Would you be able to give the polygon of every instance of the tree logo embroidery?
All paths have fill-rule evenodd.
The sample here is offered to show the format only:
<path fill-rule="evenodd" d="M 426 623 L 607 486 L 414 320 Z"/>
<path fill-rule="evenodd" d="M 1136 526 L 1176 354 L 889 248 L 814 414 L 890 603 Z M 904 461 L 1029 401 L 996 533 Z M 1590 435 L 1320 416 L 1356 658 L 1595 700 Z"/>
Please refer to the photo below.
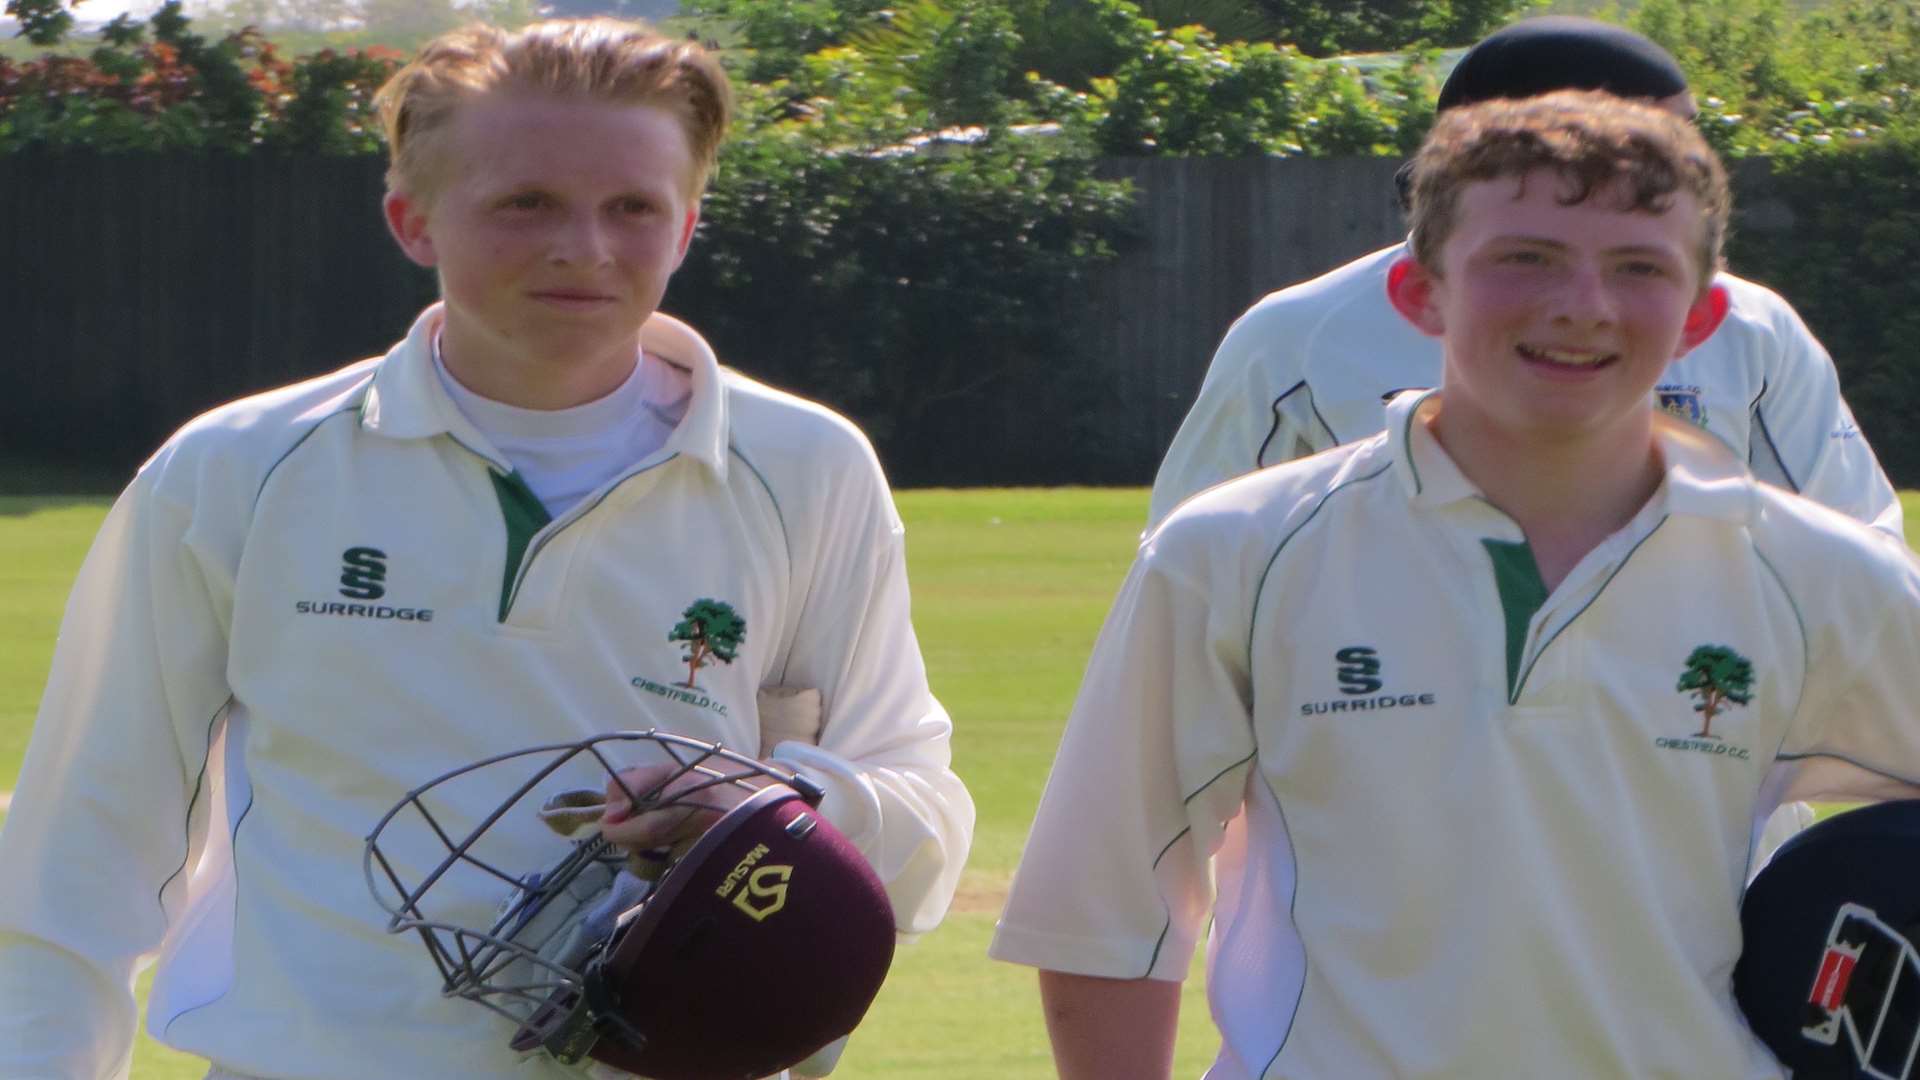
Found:
<path fill-rule="evenodd" d="M 1729 705 L 1746 706 L 1751 699 L 1754 674 L 1752 663 L 1731 648 L 1723 645 L 1699 645 L 1688 656 L 1676 688 L 1680 692 L 1690 694 L 1695 700 L 1694 711 L 1702 715 L 1701 728 L 1693 737 L 1719 740 L 1721 736 L 1713 734 L 1712 725 L 1715 718 Z"/>
<path fill-rule="evenodd" d="M 696 680 L 699 671 L 715 661 L 731 664 L 746 636 L 746 621 L 727 603 L 707 598 L 696 599 L 682 614 L 682 618 L 669 633 L 667 641 L 682 643 L 685 649 L 682 659 L 688 666 L 688 676 L 685 682 L 676 684 L 691 689 L 699 689 Z"/>

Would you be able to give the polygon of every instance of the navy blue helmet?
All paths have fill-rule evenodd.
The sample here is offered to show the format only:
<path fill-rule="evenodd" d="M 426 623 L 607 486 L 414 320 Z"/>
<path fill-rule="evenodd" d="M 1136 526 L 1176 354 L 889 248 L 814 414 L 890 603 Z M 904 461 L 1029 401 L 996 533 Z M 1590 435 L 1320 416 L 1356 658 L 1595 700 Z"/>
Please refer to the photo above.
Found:
<path fill-rule="evenodd" d="M 1920 800 L 1886 802 L 1843 813 L 1810 827 L 1784 844 L 1747 889 L 1741 912 L 1744 946 L 1733 976 L 1736 997 L 1751 1027 L 1798 1080 L 1903 1080 L 1920 1075 L 1915 1067 L 1920 1048 L 1920 921 Z"/>

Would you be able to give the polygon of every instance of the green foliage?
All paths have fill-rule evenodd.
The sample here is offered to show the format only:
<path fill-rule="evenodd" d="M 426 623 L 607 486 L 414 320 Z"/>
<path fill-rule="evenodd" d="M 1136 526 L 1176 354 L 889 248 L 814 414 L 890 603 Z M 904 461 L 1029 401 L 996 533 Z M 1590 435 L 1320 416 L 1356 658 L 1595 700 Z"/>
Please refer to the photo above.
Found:
<path fill-rule="evenodd" d="M 1372 91 L 1357 71 L 1343 64 L 1308 60 L 1292 47 L 1260 43 L 1221 43 L 1201 27 L 1187 27 L 1154 32 L 1141 50 L 1111 77 L 1094 80 L 1091 102 L 1079 108 L 1103 152 L 1116 155 L 1383 154 L 1409 152 L 1417 143 L 1435 91 L 1425 73 L 1426 56 L 1418 54 L 1387 70 L 1385 92 Z"/>
<path fill-rule="evenodd" d="M 890 94 L 907 113 L 924 112 L 934 127 L 1026 116 L 1090 126 L 1100 151 L 1113 154 L 1390 153 L 1415 146 L 1431 106 L 1430 54 L 1416 51 L 1403 61 L 1376 65 L 1381 74 L 1371 81 L 1348 63 L 1310 63 L 1297 48 L 1257 40 L 1274 25 L 1242 0 L 910 0 L 876 12 L 866 0 L 821 0 L 816 4 L 775 4 L 768 0 L 705 0 L 700 11 L 738 27 L 752 52 L 734 61 L 749 81 L 782 89 L 793 102 L 854 96 L 885 109 Z"/>
<path fill-rule="evenodd" d="M 1230 155 L 1303 151 L 1296 138 L 1302 118 L 1295 86 L 1307 69 L 1296 51 L 1264 43 L 1219 45 L 1204 28 L 1186 27 L 1167 33 L 1156 33 L 1145 49 L 1122 66 L 1111 78 L 1095 80 L 1094 95 L 1106 108 L 1095 126 L 1103 151 L 1118 154 L 1152 153 Z"/>
<path fill-rule="evenodd" d="M 995 451 L 1041 460 L 1080 436 L 1040 409 L 1064 393 L 1095 393 L 1094 377 L 1057 314 L 1072 301 L 1088 265 L 1113 251 L 1131 202 L 1124 186 L 1095 178 L 1090 146 L 1059 128 L 991 123 L 928 136 L 929 113 L 909 109 L 894 95 L 864 102 L 852 93 L 811 98 L 809 113 L 787 119 L 774 92 L 748 92 L 749 125 L 725 146 L 697 239 L 668 299 L 670 308 L 694 319 L 726 358 L 775 383 L 801 385 L 858 419 L 899 477 L 929 474 L 958 445 L 968 445 L 983 476 L 1006 463 L 990 459 Z M 1007 409 L 1029 409 L 993 447 L 979 446 L 970 426 Z M 768 339 L 783 343 L 779 355 L 767 354 Z"/>
<path fill-rule="evenodd" d="M 1723 155 L 1794 158 L 1841 142 L 1873 139 L 1914 110 L 1913 88 L 1920 83 L 1920 0 L 1839 0 L 1800 16 L 1782 0 L 1648 0 L 1635 14 L 1632 25 L 1668 48 L 1680 62 L 1702 107 L 1701 128 Z"/>
<path fill-rule="evenodd" d="M 709 31 L 728 39 L 743 110 L 675 302 L 686 296 L 718 339 L 740 345 L 743 362 L 772 378 L 814 387 L 862 421 L 908 476 L 927 433 L 971 419 L 1009 427 L 1037 459 L 1056 419 L 1000 405 L 1014 386 L 1029 398 L 1098 391 L 1100 384 L 1052 314 L 1074 304 L 1085 270 L 1124 242 L 1128 192 L 1095 176 L 1097 156 L 1409 154 L 1427 131 L 1436 84 L 1434 50 L 1316 61 L 1315 51 L 1465 41 L 1512 13 L 1518 0 L 1391 0 L 897 0 L 697 0 Z M 1920 430 L 1904 422 L 1920 392 L 1907 358 L 1920 353 L 1920 289 L 1900 267 L 1920 243 L 1911 178 L 1920 170 L 1920 0 L 1836 0 L 1808 9 L 1789 0 L 1644 0 L 1631 20 L 1682 60 L 1702 102 L 1702 130 L 1727 157 L 1766 156 L 1796 227 L 1784 232 L 1734 231 L 1733 264 L 1790 296 L 1833 351 L 1861 423 L 1895 476 L 1920 476 Z M 93 46 L 0 61 L 0 151 L 373 154 L 380 148 L 368 98 L 403 57 L 391 51 L 326 48 L 291 60 L 253 29 L 198 33 L 174 2 L 143 24 L 118 19 Z M 337 27 L 343 14 L 415 19 L 426 34 L 450 18 L 451 0 L 228 0 L 223 18 L 258 13 Z M 69 26 L 57 0 L 8 0 L 29 39 L 56 42 Z M 473 10 L 510 24 L 531 16 L 532 0 L 484 0 Z M 793 351 L 767 358 L 743 348 L 775 324 Z"/>
<path fill-rule="evenodd" d="M 1729 157 L 1764 156 L 1771 161 L 1773 192 L 1794 218 L 1787 231 L 1735 230 L 1730 239 L 1729 260 L 1742 274 L 1766 282 L 1790 298 L 1835 358 L 1850 404 L 1885 468 L 1895 477 L 1920 477 L 1920 431 L 1910 421 L 1920 394 L 1920 283 L 1911 272 L 1912 253 L 1920 249 L 1920 101 L 1920 0 L 1838 0 L 1800 15 L 1777 0 L 1646 0 L 1633 24 L 1671 49 L 1687 70 L 1702 104 L 1701 126 L 1712 142 Z"/>
<path fill-rule="evenodd" d="M 1920 430 L 1911 421 L 1920 396 L 1920 281 L 1912 272 L 1914 252 L 1920 251 L 1920 124 L 1909 116 L 1876 139 L 1836 141 L 1823 152 L 1776 160 L 1773 178 L 1777 194 L 1794 214 L 1793 229 L 1784 232 L 1736 231 L 1731 239 L 1730 260 L 1745 274 L 1762 279 L 1791 299 L 1834 356 L 1854 414 L 1888 473 L 1901 478 L 1920 477 Z"/>
<path fill-rule="evenodd" d="M 378 50 L 338 52 L 328 49 L 301 58 L 292 64 L 285 81 L 285 102 L 274 125 L 267 129 L 264 142 L 278 150 L 343 156 L 381 153 L 384 147 L 372 98 L 400 61 L 399 55 Z"/>
<path fill-rule="evenodd" d="M 240 29 L 213 40 L 194 32 L 178 1 L 170 0 L 143 27 L 122 16 L 103 30 L 102 44 L 86 57 L 50 54 L 19 64 L 0 58 L 0 153 L 83 149 L 115 153 L 180 151 L 243 154 L 265 149 L 299 153 L 346 154 L 378 152 L 379 140 L 371 122 L 368 98 L 402 59 L 388 49 L 349 53 L 322 52 L 289 61 L 257 29 Z"/>
<path fill-rule="evenodd" d="M 686 0 L 683 6 L 690 15 L 731 24 L 738 33 L 742 53 L 734 58 L 741 76 L 751 83 L 768 84 L 793 76 L 807 55 L 840 43 L 856 29 L 880 17 L 892 7 L 888 0 Z"/>
<path fill-rule="evenodd" d="M 1013 60 L 1021 43 L 1011 14 L 1003 5 L 987 0 L 912 0 L 891 11 L 889 19 L 857 30 L 848 36 L 848 49 L 828 53 L 854 61 L 883 83 L 898 87 L 901 105 L 910 113 L 924 112 L 931 127 L 995 121 L 1008 113 L 1003 91 L 1014 76 Z"/>
<path fill-rule="evenodd" d="M 1444 47 L 1468 45 L 1531 9 L 1543 6 L 1543 0 L 1250 0 L 1264 10 L 1279 29 L 1277 40 L 1292 43 L 1309 56 L 1318 56 L 1395 50 L 1417 43 Z"/>
<path fill-rule="evenodd" d="M 65 8 L 62 0 L 7 0 L 3 11 L 21 25 L 17 34 L 35 45 L 44 47 L 58 44 L 74 26 L 74 18 Z"/>
<path fill-rule="evenodd" d="M 1096 77 L 1110 75 L 1150 42 L 1159 25 L 1131 0 L 1008 0 L 1023 42 L 1015 64 L 1025 77 L 1028 72 L 1047 82 L 1084 91 Z"/>
<path fill-rule="evenodd" d="M 996 0 L 914 0 L 859 24 L 855 5 L 810 11 L 814 27 L 845 15 L 837 42 L 778 66 L 787 73 L 765 85 L 740 85 L 742 123 L 724 151 L 695 246 L 669 297 L 736 363 L 773 382 L 803 386 L 859 420 L 898 477 L 935 474 L 951 446 L 979 442 L 972 426 L 991 421 L 1009 429 L 992 450 L 1020 457 L 1025 470 L 1086 433 L 1066 430 L 1037 403 L 1097 390 L 1092 372 L 1057 318 L 1092 263 L 1112 253 L 1131 202 L 1125 187 L 1095 178 L 1093 146 L 1082 128 L 1042 122 L 1035 95 L 1008 95 L 1004 88 L 1026 86 L 1018 61 L 1023 44 L 1014 11 Z M 795 40 L 750 23 L 743 28 L 761 51 L 742 61 L 750 69 Z M 983 477 L 1005 462 L 975 461 Z M 768 9 L 745 3 L 734 8 L 758 17 Z M 770 356 L 763 343 L 772 338 L 784 347 Z"/>
<path fill-rule="evenodd" d="M 1277 36 L 1281 31 L 1277 23 L 1252 0 L 1133 0 L 1142 15 L 1162 27 L 1204 26 L 1222 40 L 1235 41 L 1283 40 Z"/>

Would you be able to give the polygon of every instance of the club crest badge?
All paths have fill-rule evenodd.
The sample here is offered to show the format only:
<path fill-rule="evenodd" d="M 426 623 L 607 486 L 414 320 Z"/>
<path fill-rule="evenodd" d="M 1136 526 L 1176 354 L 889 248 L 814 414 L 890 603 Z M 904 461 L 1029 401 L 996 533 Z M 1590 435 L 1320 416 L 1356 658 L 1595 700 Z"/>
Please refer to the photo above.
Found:
<path fill-rule="evenodd" d="M 1714 731 L 1714 722 L 1731 708 L 1748 706 L 1754 694 L 1754 670 L 1750 661 L 1729 646 L 1704 644 L 1694 648 L 1686 659 L 1675 689 L 1693 700 L 1692 711 L 1699 714 L 1699 730 L 1684 738 L 1658 738 L 1655 744 L 1664 749 L 1690 750 L 1745 760 L 1751 755 L 1747 749 L 1728 742 L 1723 735 Z"/>
<path fill-rule="evenodd" d="M 686 679 L 663 683 L 639 675 L 630 680 L 635 687 L 664 698 L 727 715 L 726 705 L 713 700 L 698 682 L 701 671 L 716 663 L 727 665 L 735 660 L 746 639 L 747 622 L 728 602 L 702 597 L 690 603 L 665 639 L 682 647 L 681 662 L 686 665 Z"/>
<path fill-rule="evenodd" d="M 1707 427 L 1707 415 L 1702 399 L 1702 389 L 1696 386 L 1664 385 L 1656 388 L 1657 403 L 1661 411 L 1676 418 L 1703 428 Z"/>

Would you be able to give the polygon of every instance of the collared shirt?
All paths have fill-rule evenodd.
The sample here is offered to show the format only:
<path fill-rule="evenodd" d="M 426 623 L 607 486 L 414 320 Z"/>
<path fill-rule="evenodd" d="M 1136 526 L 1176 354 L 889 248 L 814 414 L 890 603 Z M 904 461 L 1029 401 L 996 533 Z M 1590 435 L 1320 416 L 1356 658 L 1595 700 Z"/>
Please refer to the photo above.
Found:
<path fill-rule="evenodd" d="M 549 515 L 558 515 L 662 446 L 682 419 L 690 393 L 690 371 L 673 365 L 653 355 L 638 353 L 633 369 L 617 388 L 597 399 L 563 409 L 530 409 L 493 400 L 466 387 L 447 369 L 437 334 L 434 349 L 436 373 L 453 402 L 491 444 L 504 454 Z"/>
<path fill-rule="evenodd" d="M 1147 538 L 1098 643 L 993 945 L 994 956 L 1051 969 L 1113 978 L 1180 978 L 1212 906 L 1207 988 L 1224 1043 L 1210 1077 L 1777 1077 L 1781 1070 L 1740 1020 L 1728 981 L 1741 944 L 1737 915 L 1756 796 L 1776 760 L 1826 754 L 1908 779 L 1920 775 L 1920 731 L 1907 706 L 1920 692 L 1920 570 L 1901 544 L 1811 502 L 1759 483 L 1711 436 L 1670 416 L 1655 419 L 1666 477 L 1644 508 L 1547 591 L 1518 529 L 1459 472 L 1420 419 L 1423 394 L 1404 394 L 1387 407 L 1387 431 L 1353 445 L 1223 484 L 1188 502 Z"/>
<path fill-rule="evenodd" d="M 1395 244 L 1316 278 L 1267 295 L 1239 318 L 1221 341 L 1193 406 L 1176 434 L 1154 481 L 1149 520 L 1159 522 L 1181 501 L 1221 480 L 1376 434 L 1385 422 L 1385 401 L 1398 391 L 1439 385 L 1442 348 L 1395 312 L 1386 293 L 1387 271 L 1406 249 Z M 1712 434 L 1761 479 L 1792 490 L 1901 537 L 1900 503 L 1842 397 L 1833 361 L 1785 299 L 1762 286 L 1723 272 L 1714 280 L 1729 292 L 1730 313 L 1711 337 L 1671 364 L 1653 393 L 1657 407 Z"/>
<path fill-rule="evenodd" d="M 760 746 L 756 693 L 771 685 L 819 689 L 826 711 L 818 745 L 783 742 L 772 757 L 826 787 L 822 812 L 857 844 L 887 885 L 902 932 L 926 931 L 943 916 L 970 842 L 972 803 L 949 767 L 949 719 L 930 693 L 910 621 L 901 525 L 869 443 L 836 414 L 723 369 L 691 328 L 657 315 L 643 329 L 643 347 L 691 371 L 687 412 L 666 443 L 550 522 L 502 456 L 452 404 L 430 361 L 436 305 L 387 356 L 221 408 L 189 424 L 150 460 L 110 513 L 76 583 L 0 855 L 0 1076 L 62 1077 L 123 1075 L 132 1031 L 131 979 L 139 957 L 161 948 L 147 1024 L 160 1040 L 242 1074 L 320 1078 L 569 1076 L 549 1060 L 510 1052 L 511 1024 L 470 1002 L 440 996 L 441 977 L 416 939 L 388 933 L 363 868 L 364 837 L 405 792 L 453 768 L 496 753 L 648 726 L 737 747 Z M 699 599 L 727 603 L 747 627 L 732 661 L 692 667 L 670 631 Z M 543 869 L 562 853 L 529 812 L 501 823 L 513 873 Z M 490 912 L 510 887 L 475 873 L 442 900 Z M 482 810 L 528 777 L 488 774 L 455 810 Z"/>

